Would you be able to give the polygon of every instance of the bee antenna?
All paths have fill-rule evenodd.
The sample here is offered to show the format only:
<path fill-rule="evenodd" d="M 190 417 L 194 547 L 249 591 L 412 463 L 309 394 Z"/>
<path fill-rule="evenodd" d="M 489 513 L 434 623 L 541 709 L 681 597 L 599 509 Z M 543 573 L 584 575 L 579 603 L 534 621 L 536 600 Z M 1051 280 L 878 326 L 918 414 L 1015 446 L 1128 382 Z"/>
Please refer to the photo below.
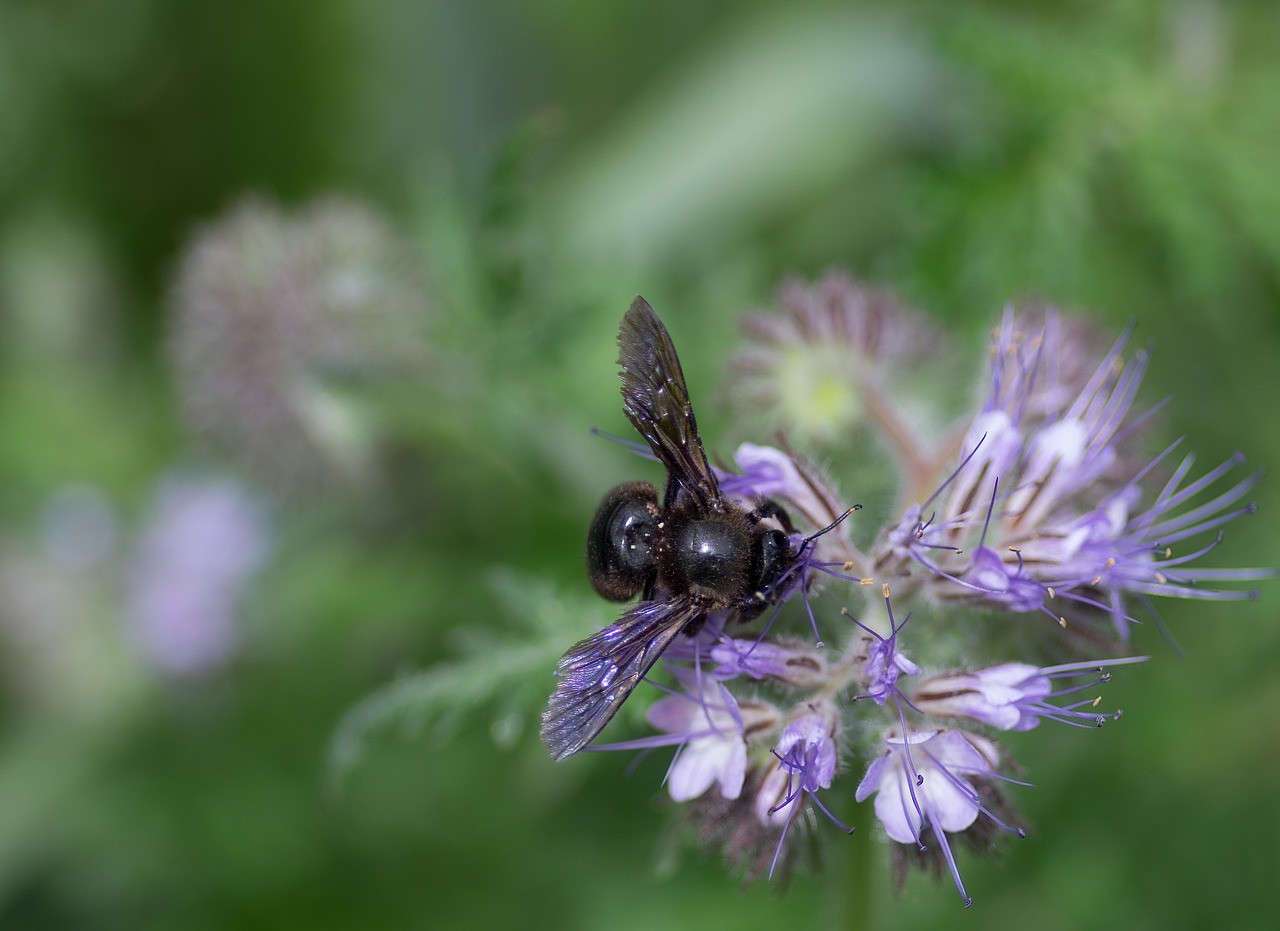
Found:
<path fill-rule="evenodd" d="M 807 544 L 813 541 L 834 529 L 853 513 L 862 509 L 862 504 L 857 504 L 847 509 L 838 517 L 828 525 L 805 538 L 804 543 Z"/>

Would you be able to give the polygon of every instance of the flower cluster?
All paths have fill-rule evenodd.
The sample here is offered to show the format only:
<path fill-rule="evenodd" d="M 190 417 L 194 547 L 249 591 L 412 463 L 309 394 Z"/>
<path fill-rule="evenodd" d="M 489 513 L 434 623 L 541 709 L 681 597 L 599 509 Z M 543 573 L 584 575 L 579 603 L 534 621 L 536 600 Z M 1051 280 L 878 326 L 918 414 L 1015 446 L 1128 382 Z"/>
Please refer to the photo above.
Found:
<path fill-rule="evenodd" d="M 1259 472 L 1230 481 L 1226 478 L 1244 461 L 1241 454 L 1191 480 L 1194 457 L 1185 455 L 1156 495 L 1144 497 L 1143 484 L 1173 455 L 1181 440 L 1144 464 L 1128 441 L 1152 412 L 1131 413 L 1148 358 L 1141 352 L 1126 362 L 1123 355 L 1128 334 L 1122 335 L 1080 383 L 1065 383 L 1056 359 L 1076 352 L 1052 316 L 1028 327 L 1009 310 L 995 337 L 985 403 L 966 431 L 959 465 L 924 503 L 908 507 L 902 519 L 883 535 L 874 553 L 874 571 L 878 576 L 920 578 L 930 594 L 943 601 L 962 602 L 1018 613 L 1041 612 L 1066 627 L 1069 614 L 1100 612 L 1109 615 L 1121 640 L 1129 640 L 1133 600 L 1144 604 L 1152 594 L 1222 601 L 1253 597 L 1256 591 L 1202 586 L 1200 582 L 1238 582 L 1270 577 L 1271 569 L 1204 569 L 1196 563 L 1222 540 L 1220 527 L 1255 508 L 1240 502 L 1260 479 Z"/>
<path fill-rule="evenodd" d="M 906 430 L 913 417 L 889 407 L 892 394 L 876 377 L 912 345 L 902 337 L 916 322 L 885 297 L 835 275 L 811 291 L 790 285 L 782 320 L 751 319 L 745 367 L 751 396 L 780 402 L 793 387 L 782 363 L 812 355 L 824 377 L 842 377 L 841 390 L 874 410 L 870 426 L 894 431 L 883 447 L 900 458 L 904 495 L 879 534 L 840 521 L 847 504 L 821 471 L 787 448 L 742 445 L 732 468 L 716 470 L 724 492 L 743 502 L 771 499 L 785 508 L 798 528 L 790 539 L 797 562 L 780 599 L 803 603 L 808 628 L 792 638 L 775 632 L 778 609 L 748 629 L 722 612 L 671 646 L 663 660 L 678 684 L 648 708 L 654 735 L 598 746 L 602 749 L 676 748 L 664 782 L 672 800 L 683 803 L 700 842 L 718 845 L 748 879 L 790 869 L 797 831 L 844 829 L 854 805 L 869 801 L 898 861 L 949 874 L 966 905 L 970 904 L 956 854 L 957 840 L 980 850 L 1025 832 L 1009 796 L 1021 770 L 999 741 L 999 732 L 1035 729 L 1042 721 L 1089 729 L 1121 715 L 1100 707 L 1098 690 L 1116 669 L 1147 659 L 1126 649 L 1134 622 L 1153 613 L 1152 596 L 1230 600 L 1253 595 L 1228 583 L 1272 577 L 1272 569 L 1203 569 L 1198 563 L 1222 540 L 1222 527 L 1253 508 L 1244 500 L 1259 476 L 1231 477 L 1241 457 L 1197 474 L 1192 457 L 1173 458 L 1180 442 L 1144 459 L 1141 438 L 1154 410 L 1136 402 L 1148 356 L 1128 353 L 1129 332 L 1102 351 L 1088 329 L 1046 310 L 1007 311 L 994 336 L 979 409 L 937 441 Z M 872 593 L 858 610 L 827 616 L 817 589 L 833 594 Z"/>
<path fill-rule="evenodd" d="M 407 377 L 426 361 L 426 343 L 418 321 L 429 300 L 411 249 L 377 213 L 356 201 L 327 198 L 293 214 L 258 199 L 246 199 L 194 236 L 185 250 L 171 294 L 173 321 L 169 350 L 190 424 L 209 441 L 232 452 L 258 475 L 290 492 L 369 472 L 379 436 L 357 390 Z"/>

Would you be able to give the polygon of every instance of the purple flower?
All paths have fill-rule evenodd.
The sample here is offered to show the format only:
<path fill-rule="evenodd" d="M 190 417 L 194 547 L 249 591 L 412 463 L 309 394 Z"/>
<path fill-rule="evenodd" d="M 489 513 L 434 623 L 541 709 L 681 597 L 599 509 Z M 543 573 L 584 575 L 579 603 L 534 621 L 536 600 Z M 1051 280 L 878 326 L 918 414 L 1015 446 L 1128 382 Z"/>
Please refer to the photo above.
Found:
<path fill-rule="evenodd" d="M 826 662 L 819 652 L 803 645 L 777 642 L 756 638 L 734 638 L 726 637 L 711 647 L 710 659 L 717 664 L 712 673 L 717 680 L 726 681 L 740 676 L 757 680 L 771 679 L 796 688 L 812 687 L 822 682 L 826 674 Z"/>
<path fill-rule="evenodd" d="M 741 706 L 729 690 L 708 675 L 694 668 L 670 666 L 683 688 L 683 692 L 672 692 L 652 704 L 645 715 L 649 723 L 663 733 L 645 738 L 599 746 L 599 750 L 640 749 L 676 745 L 677 751 L 668 770 L 666 781 L 668 791 L 674 801 L 686 801 L 699 797 L 718 783 L 721 797 L 735 800 L 741 793 L 746 771 L 747 753 L 745 731 L 770 727 L 778 713 L 762 702 L 744 702 Z"/>
<path fill-rule="evenodd" d="M 790 723 L 783 731 L 773 752 L 778 764 L 765 778 L 756 801 L 756 813 L 761 822 L 782 825 L 782 830 L 770 869 L 771 876 L 785 845 L 788 829 L 808 797 L 831 820 L 845 830 L 850 831 L 817 797 L 816 791 L 830 787 L 836 773 L 837 749 L 835 741 L 836 723 L 835 710 L 825 706 L 821 711 L 806 715 Z"/>
<path fill-rule="evenodd" d="M 889 697 L 902 694 L 896 683 L 899 675 L 904 673 L 910 676 L 919 674 L 920 668 L 897 649 L 897 635 L 910 619 L 909 614 L 900 625 L 896 624 L 889 596 L 889 587 L 886 583 L 882 588 L 886 610 L 890 625 L 890 634 L 886 638 L 862 622 L 854 622 L 869 635 L 864 639 L 870 644 L 865 654 L 862 665 L 862 678 L 865 684 L 865 696 L 883 706 Z"/>
<path fill-rule="evenodd" d="M 1105 720 L 1119 718 L 1119 712 L 1108 713 L 1096 711 L 1097 699 L 1088 698 L 1065 705 L 1054 704 L 1049 700 L 1078 693 L 1109 681 L 1110 675 L 1103 667 L 1144 661 L 1147 657 L 1129 657 L 1039 668 L 1023 663 L 1007 663 L 970 672 L 954 672 L 932 677 L 921 683 L 910 697 L 912 706 L 925 714 L 952 717 L 964 717 L 1005 730 L 1030 730 L 1043 718 L 1078 726 L 1101 726 Z M 1089 681 L 1054 690 L 1054 680 L 1072 679 L 1093 673 L 1097 673 Z"/>
<path fill-rule="evenodd" d="M 768 498 L 778 500 L 813 529 L 824 527 L 839 517 L 845 509 L 839 502 L 838 493 L 813 466 L 794 455 L 772 447 L 748 443 L 740 444 L 733 457 L 740 472 L 716 470 L 722 489 L 728 495 L 745 499 Z"/>
<path fill-rule="evenodd" d="M 1201 581 L 1241 581 L 1274 577 L 1273 569 L 1195 569 L 1192 564 L 1218 544 L 1221 526 L 1254 509 L 1238 503 L 1259 481 L 1255 473 L 1219 491 L 1212 490 L 1243 458 L 1238 456 L 1184 486 L 1194 460 L 1186 457 L 1146 510 L 1141 509 L 1142 484 L 1174 447 L 1140 469 L 1126 440 L 1151 411 L 1133 418 L 1129 413 L 1147 364 L 1143 352 L 1126 363 L 1121 356 L 1128 336 L 1122 334 L 1072 396 L 1054 376 L 1050 363 L 1064 348 L 1053 343 L 1060 331 L 1051 316 L 1034 339 L 1023 336 L 1012 314 L 1007 312 L 995 346 L 987 401 L 967 433 L 961 463 L 924 505 L 911 508 L 897 526 L 883 535 L 874 558 L 877 572 L 904 575 L 911 560 L 932 572 L 928 586 L 938 598 L 977 603 L 1016 612 L 1041 612 L 1066 623 L 1049 604 L 1054 598 L 1110 613 L 1121 637 L 1126 638 L 1131 617 L 1125 596 L 1161 595 L 1216 600 L 1250 598 L 1255 592 L 1200 587 Z M 1174 545 L 1213 532 L 1219 535 L 1182 553 Z"/>
<path fill-rule="evenodd" d="M 785 728 L 774 751 L 780 762 L 780 769 L 795 778 L 795 792 L 789 794 L 788 799 L 775 808 L 774 812 L 780 811 L 801 791 L 812 793 L 829 787 L 836 771 L 836 749 L 833 737 L 833 725 L 829 716 L 811 714 L 794 721 Z"/>
<path fill-rule="evenodd" d="M 1042 610 L 1048 593 L 1048 587 L 1027 576 L 1024 571 L 1025 563 L 1020 557 L 1021 550 L 1009 550 L 1015 557 L 1012 562 L 1006 560 L 993 549 L 980 545 L 973 550 L 969 567 L 959 578 L 973 591 L 982 592 L 983 600 L 1015 612 L 1028 612 Z"/>
<path fill-rule="evenodd" d="M 896 726 L 885 734 L 883 753 L 871 763 L 854 796 L 858 802 L 876 794 L 874 808 L 889 837 L 900 843 L 926 846 L 922 831 L 927 823 L 937 839 L 957 887 L 967 906 L 969 902 L 945 834 L 966 831 L 982 812 L 997 820 L 983 804 L 973 781 L 997 777 L 998 755 L 994 744 L 974 734 L 958 730 L 911 731 L 905 734 Z"/>
<path fill-rule="evenodd" d="M 146 658 L 163 673 L 190 674 L 220 666 L 233 653 L 239 637 L 235 619 L 236 608 L 254 574 L 262 567 L 271 547 L 271 534 L 261 504 L 239 485 L 227 480 L 171 477 L 162 482 L 156 494 L 152 514 L 140 540 L 130 579 L 129 600 L 134 637 Z"/>
<path fill-rule="evenodd" d="M 651 725 L 679 738 L 681 745 L 670 767 L 666 784 L 673 801 L 684 801 L 696 798 L 718 783 L 722 797 L 735 799 L 741 792 L 746 766 L 746 745 L 743 735 L 743 722 L 733 695 L 719 683 L 685 673 L 685 685 L 689 695 L 673 694 L 660 699 L 649 708 L 646 717 Z"/>
<path fill-rule="evenodd" d="M 1261 473 L 1250 474 L 1194 507 L 1186 506 L 1215 487 L 1244 457 L 1238 454 L 1193 482 L 1182 485 L 1195 460 L 1187 455 L 1149 507 L 1138 514 L 1141 475 L 1066 526 L 1061 540 L 1044 542 L 1033 551 L 1037 558 L 1048 559 L 1057 578 L 1050 583 L 1065 589 L 1096 589 L 1103 597 L 1122 634 L 1127 634 L 1125 595 L 1158 595 L 1206 600 L 1239 600 L 1257 597 L 1257 590 L 1221 589 L 1199 586 L 1200 581 L 1248 581 L 1275 577 L 1278 570 L 1266 568 L 1212 569 L 1194 567 L 1194 562 L 1218 546 L 1222 539 L 1221 526 L 1256 509 L 1254 504 L 1236 504 L 1260 481 Z M 1213 539 L 1186 552 L 1175 548 L 1178 543 L 1213 532 Z"/>

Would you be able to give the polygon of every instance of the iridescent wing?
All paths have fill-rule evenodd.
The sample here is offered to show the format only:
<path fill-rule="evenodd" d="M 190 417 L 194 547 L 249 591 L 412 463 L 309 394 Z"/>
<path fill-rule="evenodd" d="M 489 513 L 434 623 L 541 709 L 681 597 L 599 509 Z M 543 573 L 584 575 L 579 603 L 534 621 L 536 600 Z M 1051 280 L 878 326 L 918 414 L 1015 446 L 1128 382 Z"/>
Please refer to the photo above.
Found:
<path fill-rule="evenodd" d="M 543 716 L 541 736 L 556 761 L 562 760 L 581 750 L 600 733 L 655 662 L 685 626 L 701 614 L 703 610 L 687 598 L 642 602 L 629 610 L 614 624 L 577 643 L 564 654 L 557 667 L 558 682 Z"/>
<path fill-rule="evenodd" d="M 686 384 L 674 346 L 665 327 L 647 302 L 638 296 L 623 317 L 618 338 L 624 410 L 628 418 L 666 468 L 669 476 L 665 506 L 671 506 L 675 492 L 683 492 L 692 497 L 703 511 L 717 510 L 722 499 L 718 484 L 706 457 L 698 431 Z"/>

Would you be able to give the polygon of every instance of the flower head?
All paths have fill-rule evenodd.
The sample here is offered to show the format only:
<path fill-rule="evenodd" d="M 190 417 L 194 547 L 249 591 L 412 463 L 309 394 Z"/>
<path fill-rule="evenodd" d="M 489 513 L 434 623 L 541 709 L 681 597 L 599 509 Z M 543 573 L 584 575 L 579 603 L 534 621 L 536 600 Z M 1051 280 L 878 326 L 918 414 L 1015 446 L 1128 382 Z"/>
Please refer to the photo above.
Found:
<path fill-rule="evenodd" d="M 1272 577 L 1273 569 L 1197 569 L 1226 526 L 1253 509 L 1245 500 L 1259 476 L 1232 477 L 1241 456 L 1197 476 L 1192 457 L 1144 456 L 1134 439 L 1156 410 L 1136 408 L 1148 356 L 1128 351 L 1128 331 L 1108 347 L 1084 327 L 1043 308 L 1007 313 L 995 333 L 978 409 L 952 432 L 929 431 L 946 414 L 900 407 L 900 393 L 885 390 L 890 373 L 916 351 L 910 319 L 877 293 L 832 276 L 813 288 L 787 286 L 782 318 L 749 321 L 750 345 L 737 361 L 739 403 L 766 406 L 795 436 L 846 440 L 852 426 L 868 425 L 893 457 L 901 501 L 867 553 L 859 549 L 838 496 L 822 472 L 780 440 L 778 447 L 742 444 L 731 468 L 715 468 L 719 488 L 757 526 L 772 531 L 756 560 L 773 558 L 785 533 L 792 557 L 759 604 L 690 603 L 658 574 L 631 617 L 668 616 L 672 602 L 682 608 L 659 642 L 680 686 L 652 705 L 648 720 L 661 732 L 614 747 L 677 746 L 666 783 L 673 800 L 684 801 L 698 842 L 723 846 L 728 862 L 751 878 L 788 874 L 799 850 L 794 833 L 836 818 L 842 769 L 866 766 L 853 800 L 874 805 L 896 867 L 914 864 L 950 874 L 966 905 L 970 903 L 953 850 L 956 841 L 983 850 L 1023 828 L 1002 789 L 1021 768 L 987 735 L 992 730 L 1031 731 L 1043 720 L 1092 729 L 1121 716 L 1100 706 L 1098 691 L 1118 666 L 1145 661 L 1139 655 L 1041 666 L 1063 648 L 1056 626 L 1022 624 L 1015 634 L 991 619 L 1044 613 L 1086 643 L 1109 617 L 1122 637 L 1129 633 L 1133 607 L 1154 595 L 1224 600 L 1249 596 L 1247 591 L 1215 589 L 1215 583 Z M 834 634 L 832 645 L 799 643 L 772 630 L 787 625 L 786 602 L 799 601 L 816 640 L 824 595 L 856 595 L 879 583 L 883 602 L 851 624 L 822 625 Z M 719 501 L 692 515 L 680 511 L 677 497 L 670 521 L 714 519 Z M 770 608 L 755 631 L 742 629 Z M 983 608 L 979 619 L 957 608 Z M 627 444 L 653 458 L 647 445 Z"/>
<path fill-rule="evenodd" d="M 1141 468 L 1127 440 L 1147 415 L 1129 415 L 1147 363 L 1145 353 L 1124 362 L 1125 335 L 1118 339 L 1074 395 L 1067 395 L 1049 370 L 1058 331 L 1051 316 L 1032 340 L 1022 334 L 1018 320 L 1009 312 L 997 336 L 986 403 L 968 431 L 961 463 L 925 504 L 911 508 L 877 548 L 874 564 L 893 573 L 912 560 L 933 573 L 929 586 L 938 597 L 1017 612 L 1041 612 L 1065 624 L 1061 605 L 1069 603 L 1110 614 L 1121 637 L 1126 639 L 1132 618 L 1125 596 L 1163 595 L 1218 600 L 1251 597 L 1252 592 L 1198 586 L 1199 581 L 1243 581 L 1274 576 L 1270 569 L 1196 570 L 1190 565 L 1218 545 L 1219 536 L 1184 553 L 1173 545 L 1212 533 L 1253 508 L 1239 503 L 1260 478 L 1256 473 L 1216 492 L 1217 485 L 1243 458 L 1237 457 L 1184 485 L 1194 460 L 1185 457 L 1150 505 L 1142 509 L 1143 483 L 1174 447 Z"/>
<path fill-rule="evenodd" d="M 421 366 L 425 355 L 419 320 L 428 301 L 410 251 L 379 216 L 360 204 L 337 199 L 320 202 L 294 215 L 257 200 L 245 201 L 195 236 L 184 253 L 173 291 L 171 354 L 190 423 L 207 439 L 231 450 L 263 476 L 285 486 L 358 474 L 367 466 L 371 451 L 371 423 L 355 399 L 355 387 Z"/>

